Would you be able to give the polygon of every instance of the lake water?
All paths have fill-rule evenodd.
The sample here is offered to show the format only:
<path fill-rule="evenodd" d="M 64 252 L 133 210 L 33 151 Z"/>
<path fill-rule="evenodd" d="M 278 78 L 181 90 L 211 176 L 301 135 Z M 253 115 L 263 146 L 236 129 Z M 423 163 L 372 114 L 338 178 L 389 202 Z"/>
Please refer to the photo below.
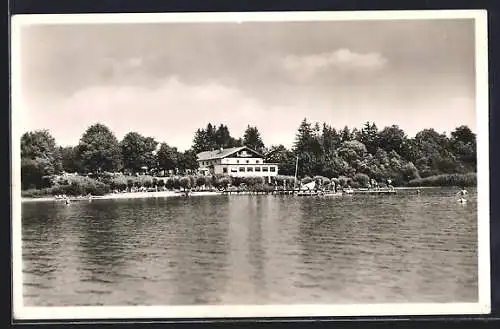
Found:
<path fill-rule="evenodd" d="M 252 304 L 424 302 L 476 302 L 478 298 L 477 277 L 477 214 L 476 192 L 472 190 L 467 204 L 458 203 L 453 189 L 424 189 L 420 195 L 404 191 L 392 196 L 293 197 L 289 196 L 204 196 L 76 202 L 68 206 L 60 202 L 29 202 L 22 205 L 23 294 L 25 306 Z"/>

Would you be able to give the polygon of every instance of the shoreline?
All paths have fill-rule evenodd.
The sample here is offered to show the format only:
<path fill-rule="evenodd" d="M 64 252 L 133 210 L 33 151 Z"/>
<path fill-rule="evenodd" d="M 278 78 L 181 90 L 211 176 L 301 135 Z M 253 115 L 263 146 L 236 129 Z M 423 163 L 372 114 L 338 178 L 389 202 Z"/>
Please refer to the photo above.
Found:
<path fill-rule="evenodd" d="M 179 197 L 185 196 L 184 192 L 176 191 L 160 191 L 156 192 L 137 192 L 115 193 L 108 194 L 101 196 L 93 196 L 91 200 L 108 200 L 129 199 L 152 198 Z M 21 202 L 38 202 L 63 201 L 63 199 L 57 199 L 54 197 L 43 197 L 37 198 L 21 197 Z M 189 196 L 205 196 L 222 195 L 222 192 L 218 191 L 195 191 L 189 193 Z M 425 189 L 442 188 L 447 186 L 424 186 L 422 187 L 395 187 L 394 190 L 414 190 Z M 87 198 L 70 197 L 70 200 L 77 202 L 78 201 L 88 201 Z"/>
<path fill-rule="evenodd" d="M 108 194 L 101 196 L 93 196 L 91 200 L 108 200 L 129 199 L 152 198 L 176 197 L 180 197 L 185 196 L 184 192 L 172 191 L 159 191 L 157 192 L 137 192 L 115 193 Z M 21 202 L 37 202 L 60 201 L 64 201 L 64 199 L 57 199 L 54 197 L 47 197 L 33 198 L 21 197 Z M 190 192 L 188 196 L 200 196 L 219 195 L 222 193 L 215 191 L 196 191 L 194 192 Z M 84 197 L 80 198 L 76 197 L 69 197 L 70 200 L 75 201 L 88 201 L 88 199 Z"/>

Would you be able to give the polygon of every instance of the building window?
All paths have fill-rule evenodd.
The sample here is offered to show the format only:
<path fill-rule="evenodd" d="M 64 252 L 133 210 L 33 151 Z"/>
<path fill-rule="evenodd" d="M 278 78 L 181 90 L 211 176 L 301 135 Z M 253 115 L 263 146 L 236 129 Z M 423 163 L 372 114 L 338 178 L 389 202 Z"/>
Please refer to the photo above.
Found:
<path fill-rule="evenodd" d="M 261 171 L 261 167 L 255 167 L 255 172 L 260 172 Z"/>
<path fill-rule="evenodd" d="M 268 167 L 262 167 L 262 171 L 264 172 L 268 172 Z"/>
<path fill-rule="evenodd" d="M 253 167 L 247 167 L 247 172 L 253 172 Z"/>
<path fill-rule="evenodd" d="M 249 160 L 246 160 L 247 165 L 249 162 Z"/>
<path fill-rule="evenodd" d="M 270 167 L 270 171 L 273 172 L 277 171 L 276 170 L 276 168 L 274 167 Z"/>
<path fill-rule="evenodd" d="M 239 160 L 236 160 L 236 163 L 239 164 Z"/>
<path fill-rule="evenodd" d="M 256 160 L 256 163 L 259 164 L 261 162 L 258 160 Z"/>
<path fill-rule="evenodd" d="M 239 172 L 244 172 L 245 171 L 245 167 L 239 167 Z"/>
<path fill-rule="evenodd" d="M 227 173 L 228 171 L 227 167 L 223 167 L 223 173 Z"/>
<path fill-rule="evenodd" d="M 237 172 L 237 168 L 236 167 L 232 167 L 231 170 L 231 172 Z"/>

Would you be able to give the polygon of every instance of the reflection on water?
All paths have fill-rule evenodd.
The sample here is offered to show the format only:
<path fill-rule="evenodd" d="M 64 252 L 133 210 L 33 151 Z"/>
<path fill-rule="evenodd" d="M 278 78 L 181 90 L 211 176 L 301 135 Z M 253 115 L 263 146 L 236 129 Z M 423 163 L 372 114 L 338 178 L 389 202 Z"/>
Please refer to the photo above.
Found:
<path fill-rule="evenodd" d="M 403 192 L 393 196 L 351 196 L 324 198 L 265 196 L 218 196 L 117 200 L 95 200 L 91 202 L 77 202 L 69 205 L 53 202 L 23 203 L 22 214 L 24 304 L 34 306 L 96 305 L 161 305 L 337 303 L 424 302 L 477 302 L 477 205 L 474 192 L 466 204 L 456 203 L 453 189 L 425 189 L 420 196 Z"/>

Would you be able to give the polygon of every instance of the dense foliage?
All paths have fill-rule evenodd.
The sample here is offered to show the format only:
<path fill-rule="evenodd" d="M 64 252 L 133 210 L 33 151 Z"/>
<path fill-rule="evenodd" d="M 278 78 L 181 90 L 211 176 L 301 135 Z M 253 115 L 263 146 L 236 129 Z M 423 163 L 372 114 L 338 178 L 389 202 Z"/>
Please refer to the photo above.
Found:
<path fill-rule="evenodd" d="M 476 136 L 467 126 L 461 126 L 455 129 L 449 137 L 432 129 L 424 129 L 413 138 L 409 138 L 402 129 L 395 125 L 379 130 L 375 124 L 367 122 L 360 130 L 345 127 L 339 131 L 328 125 L 310 124 L 305 118 L 299 126 L 294 145 L 290 151 L 282 145 L 272 146 L 266 156 L 266 161 L 279 163 L 280 174 L 294 175 L 296 158 L 299 162 L 298 171 L 299 177 L 319 175 L 330 177 L 366 177 L 359 174 L 365 175 L 370 179 L 385 182 L 389 179 L 395 184 L 399 185 L 406 184 L 410 181 L 431 176 L 446 174 L 464 174 L 476 171 Z"/>
<path fill-rule="evenodd" d="M 28 132 L 21 137 L 21 169 L 23 190 L 45 189 L 46 193 L 65 191 L 100 194 L 108 190 L 121 190 L 133 187 L 188 188 L 203 186 L 224 187 L 241 184 L 241 180 L 227 177 L 200 177 L 190 176 L 197 167 L 196 154 L 201 151 L 246 145 L 264 154 L 267 162 L 279 164 L 279 176 L 272 182 L 290 186 L 294 183 L 295 170 L 302 182 L 316 180 L 326 185 L 335 182 L 342 186 L 362 187 L 369 186 L 374 180 L 384 185 L 389 178 L 393 185 L 475 185 L 475 176 L 476 166 L 476 135 L 466 126 L 457 127 L 449 136 L 431 129 L 424 129 L 411 138 L 401 129 L 395 125 L 379 130 L 375 123 L 368 122 L 360 129 L 345 127 L 338 130 L 327 124 L 312 123 L 304 119 L 298 127 L 293 147 L 289 149 L 283 145 L 273 145 L 266 147 L 257 127 L 248 126 L 241 139 L 232 137 L 227 126 L 221 124 L 217 127 L 209 123 L 206 127 L 195 131 L 192 148 L 182 152 L 166 143 L 159 143 L 153 138 L 130 131 L 120 142 L 108 127 L 99 123 L 90 126 L 84 133 L 77 146 L 58 147 L 54 139 L 47 130 Z M 95 177 L 93 181 L 84 180 L 71 182 L 67 184 L 54 183 L 53 178 L 65 172 Z M 268 183 L 256 178 L 249 185 L 264 186 Z M 121 173 L 117 177 L 107 173 Z M 159 180 L 153 176 L 170 178 Z M 139 172 L 145 175 L 137 176 Z"/>

